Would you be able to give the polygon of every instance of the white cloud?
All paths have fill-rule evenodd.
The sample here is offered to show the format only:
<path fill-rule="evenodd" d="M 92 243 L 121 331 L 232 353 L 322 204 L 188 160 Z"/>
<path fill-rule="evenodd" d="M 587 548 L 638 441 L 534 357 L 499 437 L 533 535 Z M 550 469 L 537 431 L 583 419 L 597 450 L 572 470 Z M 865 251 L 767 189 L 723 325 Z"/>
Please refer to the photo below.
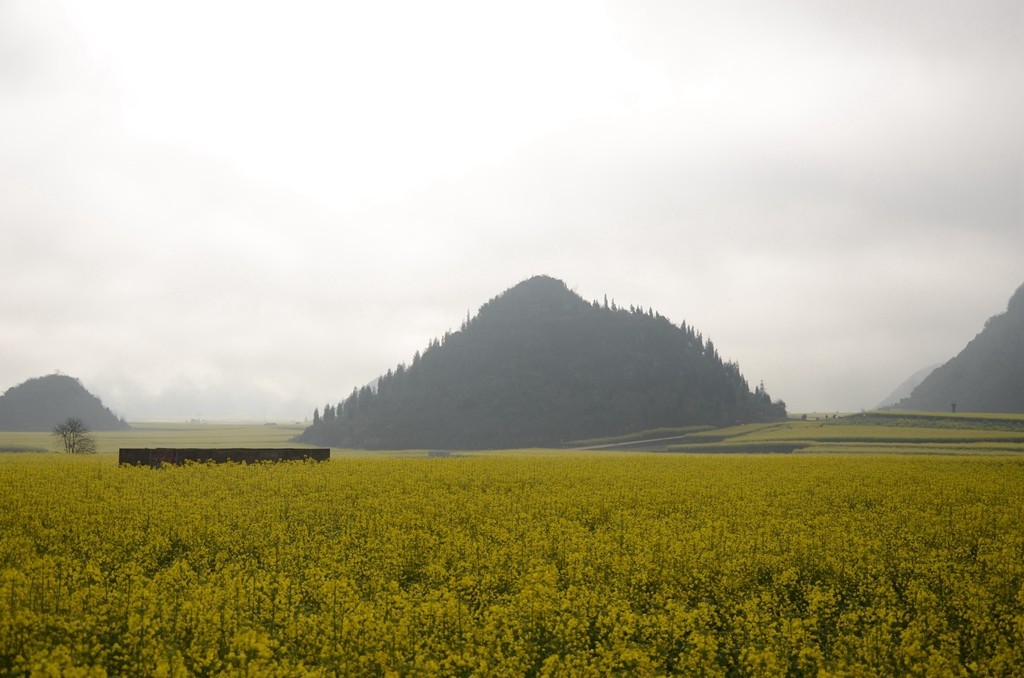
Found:
<path fill-rule="evenodd" d="M 559 276 L 589 299 L 608 295 L 696 325 L 748 374 L 797 409 L 851 409 L 872 405 L 910 372 L 957 352 L 1020 284 L 1023 258 L 1021 28 L 1014 3 L 772 3 L 521 3 L 502 8 L 476 3 L 148 3 L 21 1 L 0 5 L 0 284 L 18 292 L 0 297 L 0 385 L 59 369 L 105 388 L 119 411 L 155 413 L 146 400 L 185 409 L 189 393 L 211 410 L 219 396 L 234 409 L 323 405 L 405 359 L 500 291 L 535 273 Z"/>

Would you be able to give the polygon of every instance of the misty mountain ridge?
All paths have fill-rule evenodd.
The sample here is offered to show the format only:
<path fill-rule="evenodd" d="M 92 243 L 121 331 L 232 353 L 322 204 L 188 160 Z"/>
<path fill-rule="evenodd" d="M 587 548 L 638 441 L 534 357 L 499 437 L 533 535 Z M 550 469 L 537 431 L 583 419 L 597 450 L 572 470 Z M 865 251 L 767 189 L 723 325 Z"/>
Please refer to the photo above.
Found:
<path fill-rule="evenodd" d="M 483 305 L 474 319 L 467 318 L 460 329 L 430 342 L 426 350 L 381 377 L 376 389 L 366 386 L 356 390 L 344 401 L 314 413 L 314 424 L 298 438 L 303 443 L 373 449 L 433 448 L 484 449 L 555 445 L 578 439 L 695 424 L 730 424 L 785 416 L 785 403 L 772 401 L 761 385 L 752 392 L 736 364 L 722 360 L 712 342 L 684 323 L 678 326 L 651 310 L 617 308 L 613 302 L 587 302 L 557 279 L 539 275 L 516 285 Z"/>
<path fill-rule="evenodd" d="M 983 412 L 1024 413 L 1024 285 L 1021 285 L 1012 296 L 1004 313 L 991 317 L 982 330 L 958 355 L 936 369 L 916 387 L 910 395 L 893 405 L 893 409 L 932 411 L 950 411 L 954 403 L 958 412 Z"/>
<path fill-rule="evenodd" d="M 52 374 L 46 376 L 33 378 L 8 389 L 0 398 L 0 430 L 11 431 L 51 431 L 57 425 L 69 418 L 81 419 L 91 431 L 127 430 L 131 427 L 103 405 L 102 401 L 86 389 L 78 379 L 63 374 Z"/>
<path fill-rule="evenodd" d="M 929 375 L 942 364 L 940 362 L 921 369 L 912 374 L 898 386 L 887 396 L 876 405 L 875 409 L 884 409 L 893 406 L 903 399 L 909 397 L 917 386 Z"/>

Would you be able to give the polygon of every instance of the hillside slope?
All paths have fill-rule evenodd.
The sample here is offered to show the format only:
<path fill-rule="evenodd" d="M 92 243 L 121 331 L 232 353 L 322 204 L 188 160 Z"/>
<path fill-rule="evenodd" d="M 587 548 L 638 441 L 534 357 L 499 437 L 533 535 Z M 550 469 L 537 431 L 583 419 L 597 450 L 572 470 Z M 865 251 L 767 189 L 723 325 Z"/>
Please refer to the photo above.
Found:
<path fill-rule="evenodd" d="M 914 373 L 893 390 L 890 394 L 880 401 L 873 409 L 885 409 L 893 406 L 901 400 L 910 396 L 915 388 L 941 364 L 933 364 Z"/>
<path fill-rule="evenodd" d="M 959 354 L 930 374 L 911 394 L 896 405 L 896 409 L 928 411 L 949 411 L 955 402 L 958 412 L 989 412 L 1024 413 L 1024 284 L 1011 297 L 1006 312 L 988 319 L 984 328 Z"/>
<path fill-rule="evenodd" d="M 537 276 L 515 286 L 484 305 L 477 316 L 415 356 L 409 366 L 401 365 L 381 378 L 376 391 L 364 386 L 336 406 L 329 405 L 299 439 L 314 444 L 375 449 L 428 448 L 478 449 L 560 444 L 569 440 L 670 426 L 732 423 L 786 415 L 784 403 L 774 403 L 760 385 L 753 393 L 735 364 L 722 361 L 713 344 L 687 325 L 677 326 L 652 311 L 616 309 L 613 305 L 586 302 L 553 277 Z"/>
<path fill-rule="evenodd" d="M 96 396 L 91 393 L 75 378 L 58 373 L 28 380 L 7 390 L 0 398 L 0 430 L 15 431 L 50 431 L 58 424 L 70 417 L 81 419 L 92 431 L 129 429 L 129 425 L 113 414 Z"/>

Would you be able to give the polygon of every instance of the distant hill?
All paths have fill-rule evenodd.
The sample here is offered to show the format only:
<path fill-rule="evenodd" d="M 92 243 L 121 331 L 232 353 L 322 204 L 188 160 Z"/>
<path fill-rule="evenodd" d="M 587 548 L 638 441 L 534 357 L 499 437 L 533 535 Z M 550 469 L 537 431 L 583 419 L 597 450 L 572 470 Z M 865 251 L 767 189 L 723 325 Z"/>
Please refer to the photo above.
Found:
<path fill-rule="evenodd" d="M 893 406 L 901 400 L 910 396 L 915 388 L 941 364 L 934 364 L 917 371 L 898 386 L 874 408 L 876 409 L 883 409 Z"/>
<path fill-rule="evenodd" d="M 408 448 L 478 449 L 545 445 L 656 428 L 700 424 L 726 424 L 786 416 L 784 402 L 773 403 L 761 385 L 752 392 L 736 364 L 722 361 L 712 342 L 684 323 L 678 327 L 652 310 L 616 308 L 614 303 L 586 302 L 558 280 L 540 275 L 521 283 L 485 304 L 461 329 L 431 342 L 426 351 L 381 377 L 375 390 L 367 386 L 353 392 L 344 402 L 327 406 L 298 440 L 314 444 L 373 449 Z"/>
<path fill-rule="evenodd" d="M 1011 297 L 1006 312 L 989 319 L 982 330 L 959 354 L 943 365 L 935 369 L 909 396 L 895 405 L 896 409 L 927 411 L 949 411 L 955 402 L 958 412 L 987 412 L 1024 413 L 1024 284 Z"/>
<path fill-rule="evenodd" d="M 128 424 L 119 419 L 76 379 L 67 375 L 53 374 L 28 380 L 7 390 L 0 398 L 0 430 L 15 431 L 50 431 L 58 424 L 71 417 L 80 419 L 93 431 L 130 429 Z"/>

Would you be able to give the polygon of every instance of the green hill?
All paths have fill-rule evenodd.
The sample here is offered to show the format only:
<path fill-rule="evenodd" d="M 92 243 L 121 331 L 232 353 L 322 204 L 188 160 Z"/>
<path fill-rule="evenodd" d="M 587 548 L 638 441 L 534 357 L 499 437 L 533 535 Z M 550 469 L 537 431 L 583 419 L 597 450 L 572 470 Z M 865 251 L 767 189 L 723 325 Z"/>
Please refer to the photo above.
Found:
<path fill-rule="evenodd" d="M 985 412 L 1024 413 L 1024 284 L 1011 297 L 1006 312 L 988 319 L 984 328 L 957 356 L 935 370 L 913 390 L 912 394 L 895 405 L 893 409 L 928 411 L 950 411 L 954 402 L 958 412 Z"/>
<path fill-rule="evenodd" d="M 114 415 L 96 396 L 92 394 L 75 378 L 58 373 L 28 380 L 7 390 L 0 398 L 0 430 L 11 431 L 50 431 L 58 424 L 71 417 L 81 419 L 92 431 L 123 430 L 131 427 Z"/>
<path fill-rule="evenodd" d="M 298 440 L 312 444 L 373 449 L 429 448 L 476 449 L 556 445 L 568 441 L 658 428 L 705 424 L 721 425 L 785 416 L 785 404 L 772 401 L 761 385 L 752 392 L 736 364 L 721 360 L 712 342 L 685 324 L 677 326 L 653 311 L 585 301 L 553 277 L 538 276 L 521 283 L 485 304 L 461 329 L 431 342 L 426 351 L 381 377 L 376 390 L 364 386 L 336 405 L 328 405 Z"/>

